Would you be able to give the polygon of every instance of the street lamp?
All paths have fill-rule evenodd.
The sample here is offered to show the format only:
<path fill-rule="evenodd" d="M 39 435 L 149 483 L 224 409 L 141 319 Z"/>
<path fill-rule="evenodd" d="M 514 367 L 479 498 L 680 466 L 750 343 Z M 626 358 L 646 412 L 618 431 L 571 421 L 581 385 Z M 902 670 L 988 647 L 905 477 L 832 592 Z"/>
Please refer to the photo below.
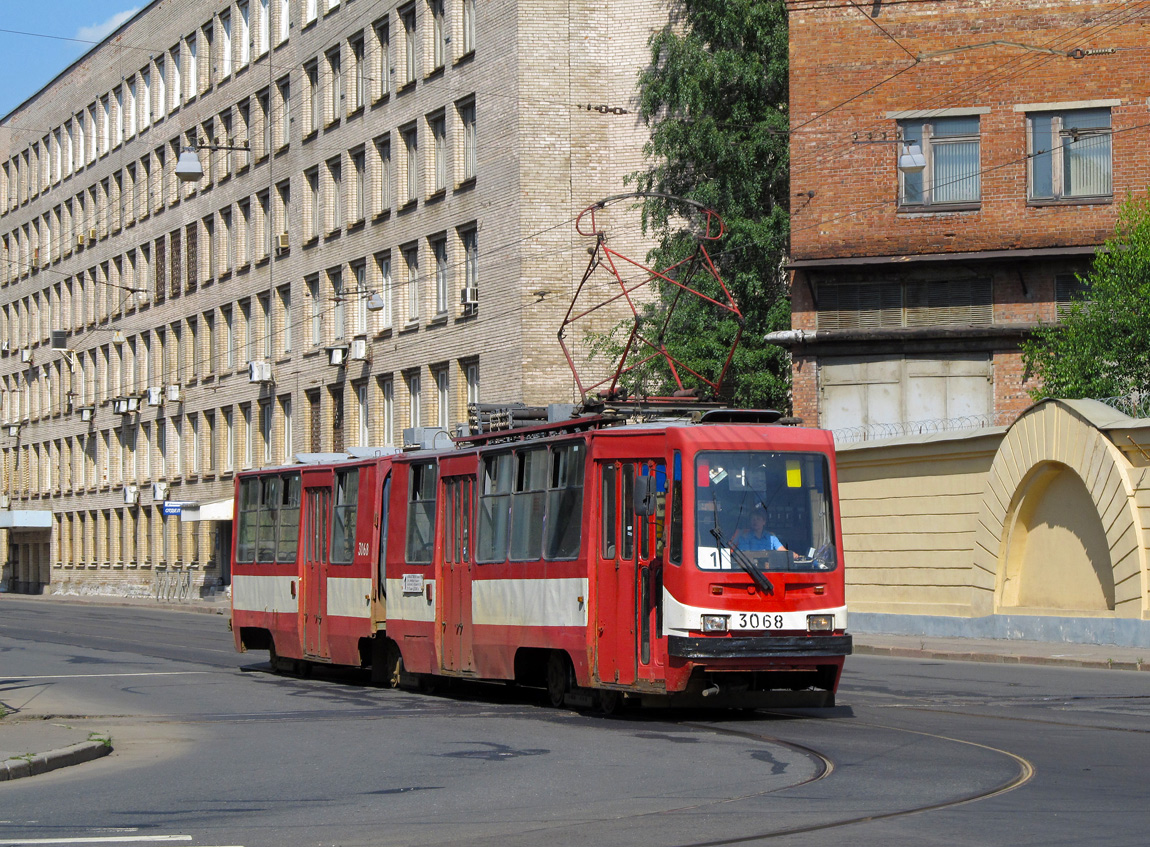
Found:
<path fill-rule="evenodd" d="M 228 150 L 250 152 L 248 141 L 241 145 L 210 143 L 205 139 L 201 139 L 198 144 L 183 147 L 175 168 L 175 174 L 178 180 L 183 183 L 190 183 L 199 181 L 205 175 L 196 151 L 203 150 L 211 151 Z"/>
<path fill-rule="evenodd" d="M 926 167 L 926 162 L 925 157 L 919 144 L 909 141 L 903 141 L 904 149 L 899 158 L 898 169 L 905 174 L 921 173 Z"/>

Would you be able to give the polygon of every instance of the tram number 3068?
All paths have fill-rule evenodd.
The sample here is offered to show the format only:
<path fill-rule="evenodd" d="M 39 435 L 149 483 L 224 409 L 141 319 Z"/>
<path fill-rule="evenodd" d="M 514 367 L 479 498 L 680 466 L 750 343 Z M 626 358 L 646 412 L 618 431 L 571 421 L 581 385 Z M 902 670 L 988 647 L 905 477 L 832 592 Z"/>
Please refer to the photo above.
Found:
<path fill-rule="evenodd" d="M 772 615 L 768 614 L 737 612 L 737 619 L 732 627 L 734 629 L 781 629 L 784 623 L 783 615 L 779 614 Z"/>

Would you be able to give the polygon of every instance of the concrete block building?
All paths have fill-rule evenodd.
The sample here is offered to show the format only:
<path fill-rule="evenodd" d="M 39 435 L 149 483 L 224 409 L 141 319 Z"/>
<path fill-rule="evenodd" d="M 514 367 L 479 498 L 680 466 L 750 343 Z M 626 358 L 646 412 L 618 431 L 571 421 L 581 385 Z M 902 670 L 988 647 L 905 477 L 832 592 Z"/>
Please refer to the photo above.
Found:
<path fill-rule="evenodd" d="M 836 0 L 790 0 L 791 222 L 792 331 L 777 337 L 793 351 L 794 412 L 809 424 L 834 429 L 846 439 L 970 425 L 1009 425 L 1030 403 L 1017 343 L 1036 327 L 1057 322 L 1060 308 L 1072 298 L 1096 248 L 1113 232 L 1118 205 L 1129 192 L 1143 192 L 1150 181 L 1150 84 L 1141 59 L 1150 11 L 1104 0 L 1032 0 L 841 3 Z M 900 172 L 899 159 L 913 142 L 926 167 L 916 172 Z"/>
<path fill-rule="evenodd" d="M 622 176 L 641 167 L 644 130 L 633 110 L 637 70 L 648 61 L 647 38 L 668 20 L 663 4 L 494 0 L 223 0 L 187 4 L 155 0 L 0 122 L 0 546 L 5 590 L 129 594 L 204 591 L 226 583 L 234 474 L 241 469 L 290 462 L 296 453 L 398 445 L 405 426 L 456 426 L 470 401 L 570 402 L 574 387 L 554 334 L 587 262 L 586 243 L 571 225 L 579 209 L 623 189 Z M 623 210 L 611 224 L 615 242 L 643 251 L 638 218 Z M 181 180 L 176 167 L 190 153 L 204 171 L 200 179 Z"/>

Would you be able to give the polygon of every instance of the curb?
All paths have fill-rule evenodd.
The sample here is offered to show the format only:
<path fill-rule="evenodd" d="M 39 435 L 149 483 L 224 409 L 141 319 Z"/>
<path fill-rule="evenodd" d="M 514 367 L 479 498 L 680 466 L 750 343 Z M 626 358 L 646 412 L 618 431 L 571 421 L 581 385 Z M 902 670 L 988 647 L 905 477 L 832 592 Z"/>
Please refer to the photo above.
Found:
<path fill-rule="evenodd" d="M 1150 663 L 1129 661 L 1116 661 L 1093 659 L 1077 659 L 1069 657 L 1031 656 L 971 652 L 893 647 L 883 647 L 860 644 L 856 640 L 852 652 L 857 655 L 870 655 L 906 658 L 926 658 L 940 660 L 976 662 L 998 664 L 1018 664 L 1058 666 L 1129 671 L 1150 671 Z"/>
<path fill-rule="evenodd" d="M 12 758 L 0 763 L 0 781 L 12 780 L 37 775 L 61 768 L 83 763 L 104 757 L 112 752 L 112 747 L 103 741 L 87 741 L 56 750 L 30 756 Z"/>

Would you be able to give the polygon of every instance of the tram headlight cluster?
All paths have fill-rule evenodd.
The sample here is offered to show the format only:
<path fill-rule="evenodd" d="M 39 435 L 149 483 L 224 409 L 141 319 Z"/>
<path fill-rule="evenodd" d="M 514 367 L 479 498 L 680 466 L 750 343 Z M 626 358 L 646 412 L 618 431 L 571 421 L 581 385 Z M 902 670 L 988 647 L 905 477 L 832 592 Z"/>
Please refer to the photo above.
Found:
<path fill-rule="evenodd" d="M 706 614 L 701 616 L 702 631 L 705 633 L 720 633 L 728 631 L 729 616 L 725 615 L 720 615 Z"/>
<path fill-rule="evenodd" d="M 812 632 L 821 631 L 834 631 L 834 615 L 822 614 L 817 615 L 807 615 L 807 629 Z"/>

